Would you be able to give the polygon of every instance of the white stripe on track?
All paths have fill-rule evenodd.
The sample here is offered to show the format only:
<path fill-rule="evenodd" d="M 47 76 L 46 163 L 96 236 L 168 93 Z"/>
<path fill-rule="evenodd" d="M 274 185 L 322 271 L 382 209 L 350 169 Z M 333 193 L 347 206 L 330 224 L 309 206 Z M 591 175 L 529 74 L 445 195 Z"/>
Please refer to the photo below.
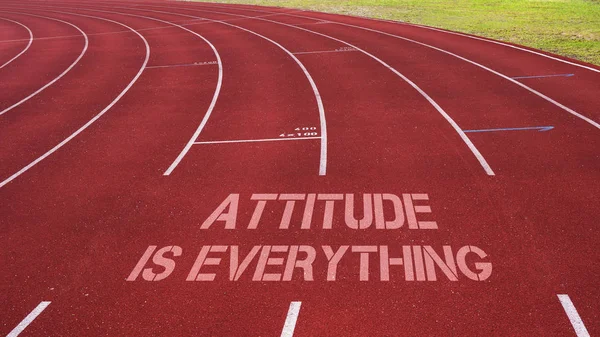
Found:
<path fill-rule="evenodd" d="M 576 309 L 569 296 L 565 294 L 556 294 L 563 307 L 578 337 L 590 337 L 590 336 L 583 322 Z"/>
<path fill-rule="evenodd" d="M 17 337 L 28 325 L 40 315 L 42 311 L 46 309 L 51 302 L 49 301 L 42 301 L 10 332 L 6 337 Z"/>
<path fill-rule="evenodd" d="M 356 50 L 326 50 L 324 51 L 314 51 L 296 52 L 293 54 L 297 55 L 314 54 L 333 53 L 337 53 L 352 52 L 356 52 Z"/>
<path fill-rule="evenodd" d="M 201 133 L 212 113 L 216 104 L 222 86 L 223 76 L 223 68 L 220 56 L 217 50 L 211 42 L 201 35 L 189 29 L 177 24 L 167 21 L 151 17 L 119 12 L 80 8 L 78 9 L 83 10 L 91 11 L 95 12 L 108 13 L 142 18 L 168 24 L 184 30 L 200 38 L 210 46 L 217 60 L 219 71 L 217 85 L 212 100 L 206 113 L 199 126 L 184 148 L 175 160 L 163 174 L 166 176 L 170 175 L 194 144 L 195 141 Z M 118 8 L 117 6 L 112 8 Z"/>
<path fill-rule="evenodd" d="M 377 57 L 358 47 L 340 39 L 304 28 L 267 19 L 221 12 L 202 10 L 186 9 L 185 10 L 210 12 L 220 14 L 246 17 L 290 27 L 328 38 L 353 48 L 368 56 L 382 65 L 394 73 L 415 89 L 422 96 L 441 114 L 457 133 L 473 154 L 479 162 L 486 174 L 491 176 L 495 175 L 492 169 L 483 156 L 456 122 L 425 92 L 413 82 L 401 73 Z M 162 7 L 160 6 L 147 6 L 150 7 Z"/>
<path fill-rule="evenodd" d="M 562 104 L 526 85 L 510 77 L 481 64 L 443 49 L 404 37 L 368 28 L 342 23 L 333 22 L 336 24 L 373 32 L 392 37 L 433 49 L 467 62 L 487 71 L 492 73 L 509 81 L 527 90 L 541 98 L 579 118 L 587 122 L 600 130 L 600 124 L 568 107 Z"/>
<path fill-rule="evenodd" d="M 1 111 L 0 112 L 0 116 L 7 112 L 15 108 L 38 94 L 56 82 L 70 71 L 81 59 L 87 51 L 89 42 L 88 37 L 85 32 L 75 25 L 71 23 L 58 19 L 26 13 L 16 12 L 11 12 L 2 10 L 0 12 L 4 13 L 8 13 L 24 15 L 42 18 L 59 22 L 69 25 L 73 27 L 79 31 L 83 36 L 85 40 L 84 48 L 82 50 L 80 54 L 74 62 L 57 77 L 33 93 L 7 108 Z"/>
<path fill-rule="evenodd" d="M 457 32 L 449 31 L 432 27 L 404 22 L 391 21 L 385 20 L 385 22 L 393 23 L 401 25 L 406 25 L 420 28 L 427 29 L 468 38 L 482 41 L 499 45 L 515 49 L 547 58 L 556 61 L 574 66 L 592 71 L 600 74 L 600 70 L 584 65 L 573 62 L 548 55 L 532 50 L 502 42 L 480 37 L 470 35 Z"/>
<path fill-rule="evenodd" d="M 52 12 L 91 18 L 111 22 L 127 28 L 140 37 L 144 41 L 146 53 L 145 59 L 139 71 L 124 89 L 113 101 L 94 117 L 68 137 L 41 156 L 11 176 L 0 183 L 0 188 L 4 186 L 34 166 L 52 154 L 78 135 L 91 125 L 103 115 L 122 98 L 138 79 L 145 69 L 149 59 L 150 53 L 150 48 L 148 43 L 144 37 L 138 32 L 132 28 L 122 23 L 108 19 L 99 17 L 67 12 L 49 11 Z"/>
<path fill-rule="evenodd" d="M 12 22 L 23 27 L 27 30 L 29 35 L 29 39 L 28 43 L 24 49 L 19 53 L 15 56 L 0 66 L 0 70 L 15 60 L 27 51 L 30 47 L 33 41 L 33 34 L 29 28 L 25 25 L 19 22 L 15 21 L 5 18 L 0 18 L 1 20 L 5 20 L 11 22 Z"/>
<path fill-rule="evenodd" d="M 282 330 L 281 337 L 291 337 L 293 336 L 298 317 L 301 307 L 301 302 L 295 301 L 296 302 L 291 302 L 289 307 L 284 326 Z"/>
<path fill-rule="evenodd" d="M 580 64 L 541 53 L 536 51 L 487 38 L 475 36 L 463 33 L 451 31 L 433 27 L 401 21 L 372 18 L 354 15 L 346 14 L 325 13 L 325 14 L 346 16 L 365 20 L 389 23 L 393 24 L 410 26 L 425 29 L 431 30 L 463 37 L 478 40 L 489 43 L 491 43 L 515 49 L 540 56 L 560 62 L 585 69 L 595 72 L 600 73 L 600 70 L 595 68 Z M 209 4 L 209 6 L 202 6 L 194 2 L 195 7 L 210 8 L 232 9 L 235 10 L 234 6 L 216 6 L 216 4 Z M 264 13 L 276 13 L 268 11 L 244 8 L 240 10 Z M 337 22 L 309 17 L 302 17 L 305 18 L 309 18 L 318 22 L 324 21 L 328 23 L 340 23 Z M 306 13 L 324 14 L 319 12 L 310 10 L 300 10 Z M 283 13 L 279 13 L 277 14 L 290 15 Z"/>
<path fill-rule="evenodd" d="M 217 61 L 204 61 L 206 62 L 202 62 L 183 64 L 159 65 L 145 67 L 148 69 L 166 68 L 187 67 L 201 66 L 214 65 L 218 65 Z"/>
<path fill-rule="evenodd" d="M 600 123 L 593 120 L 560 103 L 545 95 L 508 76 L 494 70 L 476 62 L 443 49 L 424 43 L 404 37 L 381 31 L 360 26 L 343 23 L 329 20 L 330 23 L 365 30 L 400 39 L 423 46 L 439 51 L 446 54 L 450 55 L 481 68 L 503 78 L 525 89 L 573 115 L 587 122 L 600 130 Z M 559 61 L 588 69 L 593 71 L 600 72 L 599 70 L 556 58 L 543 54 L 537 52 L 529 51 L 530 52 Z M 282 15 L 307 19 L 319 20 L 315 18 L 305 16 L 290 14 L 284 14 Z M 494 41 L 478 38 L 478 39 L 493 43 Z M 259 12 L 270 13 L 272 12 L 264 11 L 252 10 Z M 528 51 L 527 49 L 515 47 L 517 49 Z M 498 42 L 498 44 L 509 46 L 512 45 L 505 44 Z M 212 7 L 198 6 L 194 7 L 208 8 Z M 265 21 L 275 22 L 277 21 L 259 19 Z M 214 12 L 218 14 L 222 12 Z M 455 34 L 461 35 L 459 32 Z"/>
<path fill-rule="evenodd" d="M 320 152 L 319 173 L 320 177 L 326 175 L 327 163 L 327 131 L 324 107 L 319 91 L 312 77 L 301 61 L 291 52 L 280 44 L 273 40 L 255 32 L 239 26 L 234 25 L 225 21 L 216 20 L 178 13 L 152 10 L 139 8 L 117 7 L 111 7 L 132 10 L 140 10 L 149 12 L 153 12 L 179 16 L 207 20 L 205 21 L 215 22 L 230 26 L 247 32 L 257 36 L 277 46 L 293 59 L 301 69 L 311 86 L 316 100 L 319 113 L 320 125 L 320 137 L 321 141 Z M 204 120 L 201 126 L 188 143 L 180 155 L 164 174 L 165 175 L 169 175 L 189 150 L 189 149 L 197 139 L 206 121 Z"/>
<path fill-rule="evenodd" d="M 289 138 L 281 138 L 261 139 L 239 140 L 214 141 L 209 141 L 195 142 L 194 144 L 198 145 L 207 144 L 214 144 L 237 143 L 241 143 L 264 142 L 286 141 L 307 140 L 312 140 L 321 139 L 321 137 L 291 137 Z"/>
<path fill-rule="evenodd" d="M 222 86 L 223 76 L 223 68 L 220 56 L 217 50 L 211 42 L 201 35 L 189 29 L 177 24 L 167 21 L 151 17 L 125 13 L 110 11 L 105 11 L 93 9 L 78 8 L 79 10 L 83 10 L 129 16 L 138 17 L 163 23 L 177 27 L 191 33 L 205 41 L 211 48 L 217 60 L 219 71 L 217 85 L 212 100 L 206 113 L 199 126 L 194 133 L 192 137 L 175 160 L 162 175 L 169 176 L 185 156 L 190 149 L 191 148 L 205 126 L 213 111 L 217 101 Z M 112 8 L 118 8 L 117 6 Z"/>

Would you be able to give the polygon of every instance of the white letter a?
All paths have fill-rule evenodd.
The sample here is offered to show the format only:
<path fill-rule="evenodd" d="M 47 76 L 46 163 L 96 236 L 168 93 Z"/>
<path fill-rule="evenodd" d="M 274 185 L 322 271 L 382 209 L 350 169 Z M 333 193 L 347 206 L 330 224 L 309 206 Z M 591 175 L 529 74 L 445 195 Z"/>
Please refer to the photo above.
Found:
<path fill-rule="evenodd" d="M 239 194 L 230 194 L 217 208 L 206 220 L 201 226 L 201 229 L 207 229 L 217 220 L 221 221 L 225 221 L 225 229 L 235 229 L 239 199 Z M 225 211 L 229 206 L 229 210 L 226 214 Z"/>

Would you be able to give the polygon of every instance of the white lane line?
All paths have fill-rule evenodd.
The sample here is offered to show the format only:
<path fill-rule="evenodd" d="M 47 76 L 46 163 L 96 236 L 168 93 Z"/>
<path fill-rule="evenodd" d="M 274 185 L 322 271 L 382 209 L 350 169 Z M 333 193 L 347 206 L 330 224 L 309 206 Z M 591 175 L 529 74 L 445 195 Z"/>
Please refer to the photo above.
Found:
<path fill-rule="evenodd" d="M 214 144 L 235 143 L 242 143 L 263 142 L 286 141 L 302 140 L 306 140 L 321 139 L 321 137 L 292 137 L 290 138 L 282 138 L 262 139 L 240 140 L 215 141 L 194 142 L 195 145 L 208 144 Z"/>
<path fill-rule="evenodd" d="M 513 79 L 535 79 L 540 78 L 559 77 L 572 77 L 576 74 L 553 74 L 551 75 L 540 75 L 526 76 L 522 76 L 510 77 Z"/>
<path fill-rule="evenodd" d="M 0 183 L 0 188 L 4 186 L 52 154 L 78 135 L 91 125 L 103 115 L 123 97 L 139 78 L 143 72 L 148 62 L 150 55 L 150 48 L 146 39 L 138 32 L 132 28 L 122 23 L 108 19 L 94 16 L 65 12 L 51 11 L 53 12 L 97 19 L 114 23 L 124 27 L 132 31 L 142 39 L 145 45 L 145 49 L 146 53 L 144 61 L 141 66 L 139 71 L 126 87 L 123 90 L 113 101 L 94 117 L 68 137 L 41 156 L 11 176 Z"/>
<path fill-rule="evenodd" d="M 46 309 L 51 302 L 49 301 L 42 301 L 13 329 L 6 337 L 15 337 L 19 335 L 28 325 L 40 315 L 42 311 Z"/>
<path fill-rule="evenodd" d="M 574 305 L 568 295 L 564 294 L 556 294 L 563 307 L 578 337 L 590 337 L 590 336 L 585 326 Z"/>
<path fill-rule="evenodd" d="M 401 21 L 372 18 L 354 15 L 344 14 L 346 16 L 373 21 L 384 22 L 393 24 L 411 26 L 423 29 L 432 30 L 448 34 L 456 35 L 485 42 L 491 43 L 515 49 L 533 54 L 567 64 L 586 69 L 595 72 L 600 73 L 600 70 L 595 68 L 565 60 L 521 47 L 483 37 L 474 36 L 462 33 L 440 29 L 433 27 Z M 231 6 L 217 6 L 211 3 L 209 7 L 194 3 L 195 7 L 208 8 L 213 8 L 232 9 Z M 245 11 L 249 11 L 265 13 L 274 13 L 268 11 L 244 8 Z M 322 19 L 300 16 L 303 18 L 308 18 L 317 21 L 316 23 L 323 22 Z M 323 14 L 318 12 L 310 10 L 301 10 L 302 12 L 310 13 Z M 324 23 L 338 23 L 340 22 L 327 21 Z M 329 14 L 336 15 L 331 13 L 326 13 Z"/>
<path fill-rule="evenodd" d="M 205 24 L 210 24 L 215 22 L 213 21 L 206 21 L 202 19 L 197 19 L 193 20 L 189 20 L 178 22 L 176 23 L 183 26 L 195 26 Z M 50 8 L 55 9 L 59 8 L 66 9 L 72 9 L 72 7 L 55 6 L 39 5 L 34 5 L 32 6 L 27 6 L 27 8 Z M 106 35 L 124 33 L 128 33 L 128 30 L 122 30 L 124 31 L 119 31 L 87 34 L 88 36 L 97 35 Z M 168 25 L 168 26 L 148 28 L 137 29 L 138 32 L 172 28 L 173 26 Z M 58 36 L 38 38 L 34 38 L 34 40 L 43 40 L 64 38 L 75 37 L 80 35 L 72 35 L 70 36 Z M 0 43 L 24 41 L 28 41 L 25 39 L 15 39 L 11 40 L 0 40 Z M 256 17 L 271 17 L 283 14 L 281 13 L 270 13 L 272 14 L 261 15 Z M 222 21 L 228 22 L 246 20 L 246 18 L 234 18 L 236 19 L 224 20 L 219 20 Z M 284 13 L 294 13 L 303 12 L 302 10 L 291 10 Z M 19 9 L 22 9 L 24 5 L 22 4 L 17 5 L 15 4 L 5 4 L 7 5 L 16 6 L 20 6 Z M 101 3 L 103 2 L 94 2 L 94 4 Z M 109 7 L 113 9 L 113 6 Z M 133 6 L 131 9 L 135 9 Z"/>
<path fill-rule="evenodd" d="M 56 82 L 70 71 L 81 59 L 87 51 L 89 42 L 88 37 L 85 32 L 75 25 L 71 23 L 61 20 L 53 18 L 25 13 L 17 12 L 1 11 L 4 13 L 8 13 L 25 15 L 29 16 L 38 17 L 63 23 L 71 26 L 78 30 L 83 36 L 85 40 L 84 46 L 80 54 L 74 62 L 57 77 L 33 93 L 7 108 L 1 111 L 0 112 L 0 116 L 20 105 L 41 92 Z"/>
<path fill-rule="evenodd" d="M 210 46 L 218 62 L 218 79 L 215 91 L 212 100 L 206 113 L 200 124 L 186 145 L 174 161 L 163 174 L 165 176 L 169 176 L 185 156 L 201 133 L 212 113 L 216 104 L 222 86 L 223 76 L 223 68 L 220 56 L 217 50 L 211 42 L 201 35 L 189 29 L 177 24 L 167 21 L 151 17 L 125 13 L 110 11 L 106 11 L 91 9 L 81 9 L 84 10 L 98 12 L 115 14 L 143 18 L 175 26 L 188 32 L 200 38 Z M 118 6 L 113 8 L 119 8 Z"/>
<path fill-rule="evenodd" d="M 432 30 L 449 34 L 456 35 L 472 39 L 478 40 L 503 46 L 515 49 L 533 54 L 557 61 L 567 64 L 582 68 L 598 73 L 600 73 L 600 70 L 587 66 L 562 59 L 548 55 L 532 50 L 501 42 L 492 40 L 485 38 L 474 36 L 469 35 L 457 32 L 448 31 L 432 27 L 404 22 L 386 21 L 387 22 L 403 25 L 413 26 L 415 27 Z"/>
<path fill-rule="evenodd" d="M 495 174 L 492 169 L 483 156 L 456 122 L 426 93 L 412 81 L 394 68 L 375 56 L 360 48 L 345 41 L 317 32 L 305 28 L 279 22 L 262 18 L 255 18 L 258 20 L 269 22 L 298 29 L 336 41 L 346 45 L 359 51 L 373 59 L 394 73 L 415 89 L 422 96 L 441 114 L 457 133 L 479 162 L 487 175 L 494 176 Z M 244 16 L 230 13 L 202 10 L 192 10 L 195 11 L 202 11 L 237 16 Z M 159 6 L 151 6 L 155 8 Z"/>
<path fill-rule="evenodd" d="M 4 64 L 0 65 L 0 69 L 4 68 L 6 66 L 15 60 L 27 51 L 30 47 L 33 41 L 33 34 L 29 28 L 25 25 L 19 22 L 15 21 L 5 18 L 0 18 L 0 19 L 12 22 L 23 27 L 27 30 L 29 35 L 29 39 L 28 43 L 24 49 L 19 53 L 11 59 L 4 63 Z"/>
<path fill-rule="evenodd" d="M 319 113 L 321 142 L 320 150 L 319 173 L 320 177 L 326 175 L 327 161 L 327 131 L 324 107 L 319 91 L 312 77 L 301 61 L 292 53 L 280 44 L 275 41 L 255 32 L 239 26 L 237 26 L 227 22 L 183 14 L 178 13 L 135 8 L 135 10 L 139 10 L 174 15 L 191 18 L 204 19 L 208 21 L 215 22 L 230 26 L 250 33 L 270 42 L 282 50 L 292 58 L 302 70 L 312 89 L 316 100 Z M 193 144 L 200 134 L 201 128 L 199 130 L 192 138 L 182 153 L 178 158 L 164 174 L 165 175 L 169 175 L 189 150 L 189 149 Z M 131 8 L 123 7 L 115 7 L 118 8 L 127 9 L 131 10 Z M 148 6 L 151 7 L 162 7 L 160 6 Z M 239 16 L 243 18 L 247 16 Z M 205 125 L 201 125 L 203 129 Z"/>
<path fill-rule="evenodd" d="M 354 25 L 333 21 L 328 21 L 331 23 L 378 33 L 400 39 L 417 44 L 442 52 L 455 57 L 479 67 L 494 74 L 512 82 L 521 87 L 542 98 L 560 108 L 600 129 L 600 123 L 597 122 L 556 101 L 549 97 L 503 74 L 476 62 L 443 49 L 414 40 L 382 31 Z M 591 70 L 596 72 L 600 72 L 599 70 L 574 63 L 556 58 L 543 54 L 525 49 L 509 45 L 502 43 L 474 37 L 458 33 L 454 34 L 463 35 L 472 38 L 507 46 L 526 51 L 556 60 L 561 62 L 570 64 Z M 287 16 L 296 17 L 306 19 L 319 20 L 315 18 L 305 16 L 290 14 L 284 14 Z M 447 33 L 455 33 L 453 32 L 438 30 Z M 209 8 L 211 7 L 198 6 L 197 7 Z M 260 12 L 269 13 L 268 11 L 258 11 Z M 266 21 L 277 22 L 270 20 L 264 20 Z"/>
<path fill-rule="evenodd" d="M 164 68 L 183 67 L 197 66 L 212 65 L 216 65 L 219 63 L 216 61 L 211 61 L 207 62 L 202 62 L 186 64 L 179 64 L 167 65 L 147 66 L 146 69 Z"/>
<path fill-rule="evenodd" d="M 132 14 L 110 11 L 105 11 L 92 9 L 78 8 L 81 10 L 122 15 L 142 18 L 167 24 L 184 30 L 204 40 L 211 48 L 217 60 L 219 69 L 218 72 L 218 79 L 215 91 L 212 100 L 206 113 L 200 124 L 186 145 L 174 161 L 163 174 L 165 176 L 169 176 L 189 151 L 205 126 L 215 106 L 221 89 L 223 78 L 223 68 L 221 59 L 218 52 L 212 43 L 201 35 L 189 29 L 177 24 L 167 21 L 155 18 Z M 143 66 L 146 68 L 148 58 Z M 117 7 L 112 8 L 120 8 L 127 9 L 129 8 Z M 193 17 L 195 19 L 201 19 L 203 18 Z M 136 34 L 141 35 L 136 32 Z"/>
<path fill-rule="evenodd" d="M 355 52 L 358 50 L 329 50 L 325 51 L 314 51 L 302 52 L 298 52 L 292 53 L 295 55 L 312 54 L 331 53 L 336 53 L 351 52 Z"/>
<path fill-rule="evenodd" d="M 359 26 L 336 22 L 335 24 L 359 29 L 369 31 L 388 36 L 403 40 L 436 50 L 446 54 L 457 58 L 474 65 L 505 79 L 527 90 L 541 98 L 542 98 L 560 108 L 600 129 L 600 124 L 589 118 L 560 103 L 545 95 L 527 86 L 520 82 L 515 80 L 510 77 L 496 71 L 481 64 L 443 49 L 411 39 L 396 35 L 372 29 Z"/>
<path fill-rule="evenodd" d="M 282 330 L 281 337 L 292 337 L 294 332 L 299 313 L 301 306 L 301 302 L 297 301 L 293 301 L 295 302 L 291 302 L 288 311 L 284 325 Z"/>
<path fill-rule="evenodd" d="M 87 33 L 88 37 L 93 36 L 110 35 L 115 34 L 130 33 L 130 30 L 122 30 L 118 31 L 107 32 L 95 33 Z M 81 36 L 79 35 L 60 35 L 62 36 L 57 36 L 34 38 L 33 40 L 37 41 L 42 40 L 47 40 L 68 38 Z M 171 26 L 160 26 L 162 27 L 145 28 L 137 29 L 138 32 L 147 31 L 166 29 L 174 28 Z M 13 39 L 11 40 L 0 40 L 0 43 L 18 42 L 23 41 L 27 41 L 27 39 Z M 61 8 L 69 9 L 72 7 L 48 6 L 31 6 L 36 8 L 40 7 L 44 8 L 46 7 L 54 9 Z M 180 24 L 184 26 L 188 26 L 195 25 L 195 23 L 183 24 L 187 22 L 198 21 L 200 20 L 187 20 Z"/>
<path fill-rule="evenodd" d="M 315 25 L 326 24 L 331 23 L 328 21 L 320 21 L 316 22 L 308 23 L 295 24 L 299 26 L 311 25 Z"/>

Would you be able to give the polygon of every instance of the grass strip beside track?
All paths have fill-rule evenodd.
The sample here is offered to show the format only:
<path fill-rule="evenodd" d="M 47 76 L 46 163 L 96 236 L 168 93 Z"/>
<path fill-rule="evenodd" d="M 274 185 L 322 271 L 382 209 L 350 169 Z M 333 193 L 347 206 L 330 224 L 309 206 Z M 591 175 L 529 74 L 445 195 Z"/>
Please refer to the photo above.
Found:
<path fill-rule="evenodd" d="M 600 65 L 600 0 L 353 0 L 349 1 L 329 0 L 210 0 L 210 2 L 229 3 L 238 3 L 308 9 L 325 12 L 395 20 L 420 24 L 497 39 L 535 48 L 595 64 Z"/>

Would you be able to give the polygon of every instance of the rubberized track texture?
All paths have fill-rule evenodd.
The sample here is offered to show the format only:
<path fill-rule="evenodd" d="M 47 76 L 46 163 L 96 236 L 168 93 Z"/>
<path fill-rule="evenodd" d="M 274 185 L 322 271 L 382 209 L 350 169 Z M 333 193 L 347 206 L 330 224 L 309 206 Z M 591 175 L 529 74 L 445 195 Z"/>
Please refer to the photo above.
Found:
<path fill-rule="evenodd" d="M 419 25 L 280 8 L 188 2 L 42 1 L 0 1 L 0 314 L 0 336 L 600 336 L 600 233 L 598 226 L 600 183 L 600 67 L 520 46 Z"/>

